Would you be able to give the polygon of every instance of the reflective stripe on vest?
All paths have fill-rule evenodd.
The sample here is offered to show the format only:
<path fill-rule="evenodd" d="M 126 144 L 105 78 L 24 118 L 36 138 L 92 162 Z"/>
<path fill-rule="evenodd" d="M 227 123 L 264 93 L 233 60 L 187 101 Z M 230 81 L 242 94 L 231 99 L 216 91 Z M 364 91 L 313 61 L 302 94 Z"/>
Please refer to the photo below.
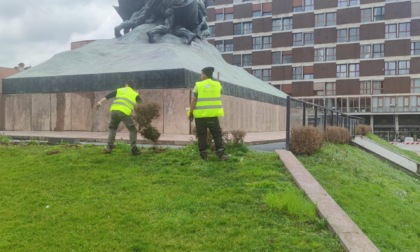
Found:
<path fill-rule="evenodd" d="M 139 94 L 129 87 L 123 87 L 125 88 L 121 88 L 117 89 L 117 93 L 114 101 L 110 109 L 111 111 L 116 110 L 120 111 L 127 115 L 130 115 L 136 103 L 136 98 Z"/>
<path fill-rule="evenodd" d="M 221 84 L 218 82 L 211 79 L 207 79 L 200 82 L 196 82 L 197 92 L 198 93 L 196 106 L 193 113 L 195 118 L 199 118 L 214 117 L 224 116 L 224 111 L 222 106 L 221 95 Z"/>

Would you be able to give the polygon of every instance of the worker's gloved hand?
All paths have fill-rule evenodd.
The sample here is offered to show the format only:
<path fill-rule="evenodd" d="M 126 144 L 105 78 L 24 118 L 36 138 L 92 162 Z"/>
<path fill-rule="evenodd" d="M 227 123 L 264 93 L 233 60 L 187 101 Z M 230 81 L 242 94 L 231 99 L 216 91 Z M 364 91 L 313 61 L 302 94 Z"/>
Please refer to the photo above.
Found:
<path fill-rule="evenodd" d="M 190 113 L 189 118 L 189 119 L 191 123 L 194 119 L 193 113 Z"/>
<path fill-rule="evenodd" d="M 102 105 L 100 104 L 102 103 L 98 102 L 95 107 L 97 111 L 100 107 Z"/>

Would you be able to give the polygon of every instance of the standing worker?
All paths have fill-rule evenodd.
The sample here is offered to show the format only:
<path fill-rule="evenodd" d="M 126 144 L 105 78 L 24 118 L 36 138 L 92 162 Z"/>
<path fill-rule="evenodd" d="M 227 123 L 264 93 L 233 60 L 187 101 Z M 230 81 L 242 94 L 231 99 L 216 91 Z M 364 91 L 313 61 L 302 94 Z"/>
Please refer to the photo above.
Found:
<path fill-rule="evenodd" d="M 111 121 L 109 124 L 109 129 L 108 144 L 104 151 L 105 154 L 110 154 L 115 146 L 114 144 L 117 131 L 119 125 L 121 121 L 123 122 L 129 131 L 129 135 L 131 147 L 131 151 L 132 155 L 139 155 L 140 153 L 136 145 L 137 141 L 137 132 L 136 127 L 131 116 L 133 110 L 136 103 L 141 103 L 141 99 L 138 93 L 132 89 L 134 85 L 132 81 L 129 80 L 125 82 L 125 86 L 116 90 L 116 91 L 110 93 L 101 99 L 96 105 L 96 109 L 99 109 L 102 103 L 107 100 L 115 97 L 110 109 L 111 113 Z"/>
<path fill-rule="evenodd" d="M 218 118 L 220 116 L 224 116 L 224 112 L 221 100 L 221 94 L 222 88 L 220 82 L 216 81 L 212 79 L 214 68 L 212 67 L 206 67 L 201 70 L 200 81 L 196 83 L 193 92 L 194 97 L 193 98 L 190 107 L 189 117 L 191 121 L 195 118 L 195 122 L 198 139 L 198 144 L 200 155 L 203 160 L 207 160 L 207 129 L 209 129 L 214 140 L 218 158 L 223 161 L 228 159 L 228 155 L 225 155 L 222 137 L 222 133 Z"/>

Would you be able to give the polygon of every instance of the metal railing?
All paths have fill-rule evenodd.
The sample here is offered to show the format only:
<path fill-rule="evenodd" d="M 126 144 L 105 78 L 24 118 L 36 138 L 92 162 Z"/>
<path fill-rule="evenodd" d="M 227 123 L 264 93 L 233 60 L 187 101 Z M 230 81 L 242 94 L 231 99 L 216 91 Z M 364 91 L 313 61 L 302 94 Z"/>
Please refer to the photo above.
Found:
<path fill-rule="evenodd" d="M 286 148 L 289 149 L 290 140 L 291 134 L 291 130 L 296 126 L 304 126 L 323 127 L 324 132 L 328 126 L 332 126 L 343 127 L 348 129 L 352 137 L 354 138 L 356 132 L 356 126 L 363 123 L 365 119 L 360 117 L 345 114 L 340 111 L 329 108 L 324 107 L 287 96 L 286 129 Z"/>

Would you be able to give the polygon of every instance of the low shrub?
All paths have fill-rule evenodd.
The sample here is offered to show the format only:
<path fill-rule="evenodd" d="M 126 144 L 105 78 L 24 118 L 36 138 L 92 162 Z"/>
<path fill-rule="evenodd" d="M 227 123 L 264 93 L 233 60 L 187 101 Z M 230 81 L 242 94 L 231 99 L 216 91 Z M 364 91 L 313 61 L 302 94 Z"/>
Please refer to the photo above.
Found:
<path fill-rule="evenodd" d="M 362 135 L 364 136 L 372 132 L 372 128 L 368 125 L 357 125 L 356 130 L 356 134 L 358 135 Z"/>
<path fill-rule="evenodd" d="M 244 141 L 244 137 L 246 136 L 246 132 L 241 130 L 231 130 L 230 132 L 232 135 L 233 139 L 232 139 L 234 144 L 242 144 Z"/>
<path fill-rule="evenodd" d="M 351 137 L 349 130 L 347 128 L 339 127 L 327 127 L 325 132 L 324 135 L 324 139 L 327 143 L 328 142 L 336 144 L 346 144 L 350 143 L 352 138 Z"/>
<path fill-rule="evenodd" d="M 147 139 L 156 144 L 160 136 L 160 132 L 153 126 L 151 124 L 152 121 L 160 116 L 159 112 L 160 108 L 159 104 L 155 102 L 146 103 L 138 104 L 135 108 L 133 117 L 138 126 L 138 130 L 143 137 Z"/>
<path fill-rule="evenodd" d="M 324 140 L 324 134 L 320 129 L 312 127 L 296 127 L 292 129 L 291 139 L 289 148 L 292 153 L 297 154 L 312 154 L 320 149 Z"/>

